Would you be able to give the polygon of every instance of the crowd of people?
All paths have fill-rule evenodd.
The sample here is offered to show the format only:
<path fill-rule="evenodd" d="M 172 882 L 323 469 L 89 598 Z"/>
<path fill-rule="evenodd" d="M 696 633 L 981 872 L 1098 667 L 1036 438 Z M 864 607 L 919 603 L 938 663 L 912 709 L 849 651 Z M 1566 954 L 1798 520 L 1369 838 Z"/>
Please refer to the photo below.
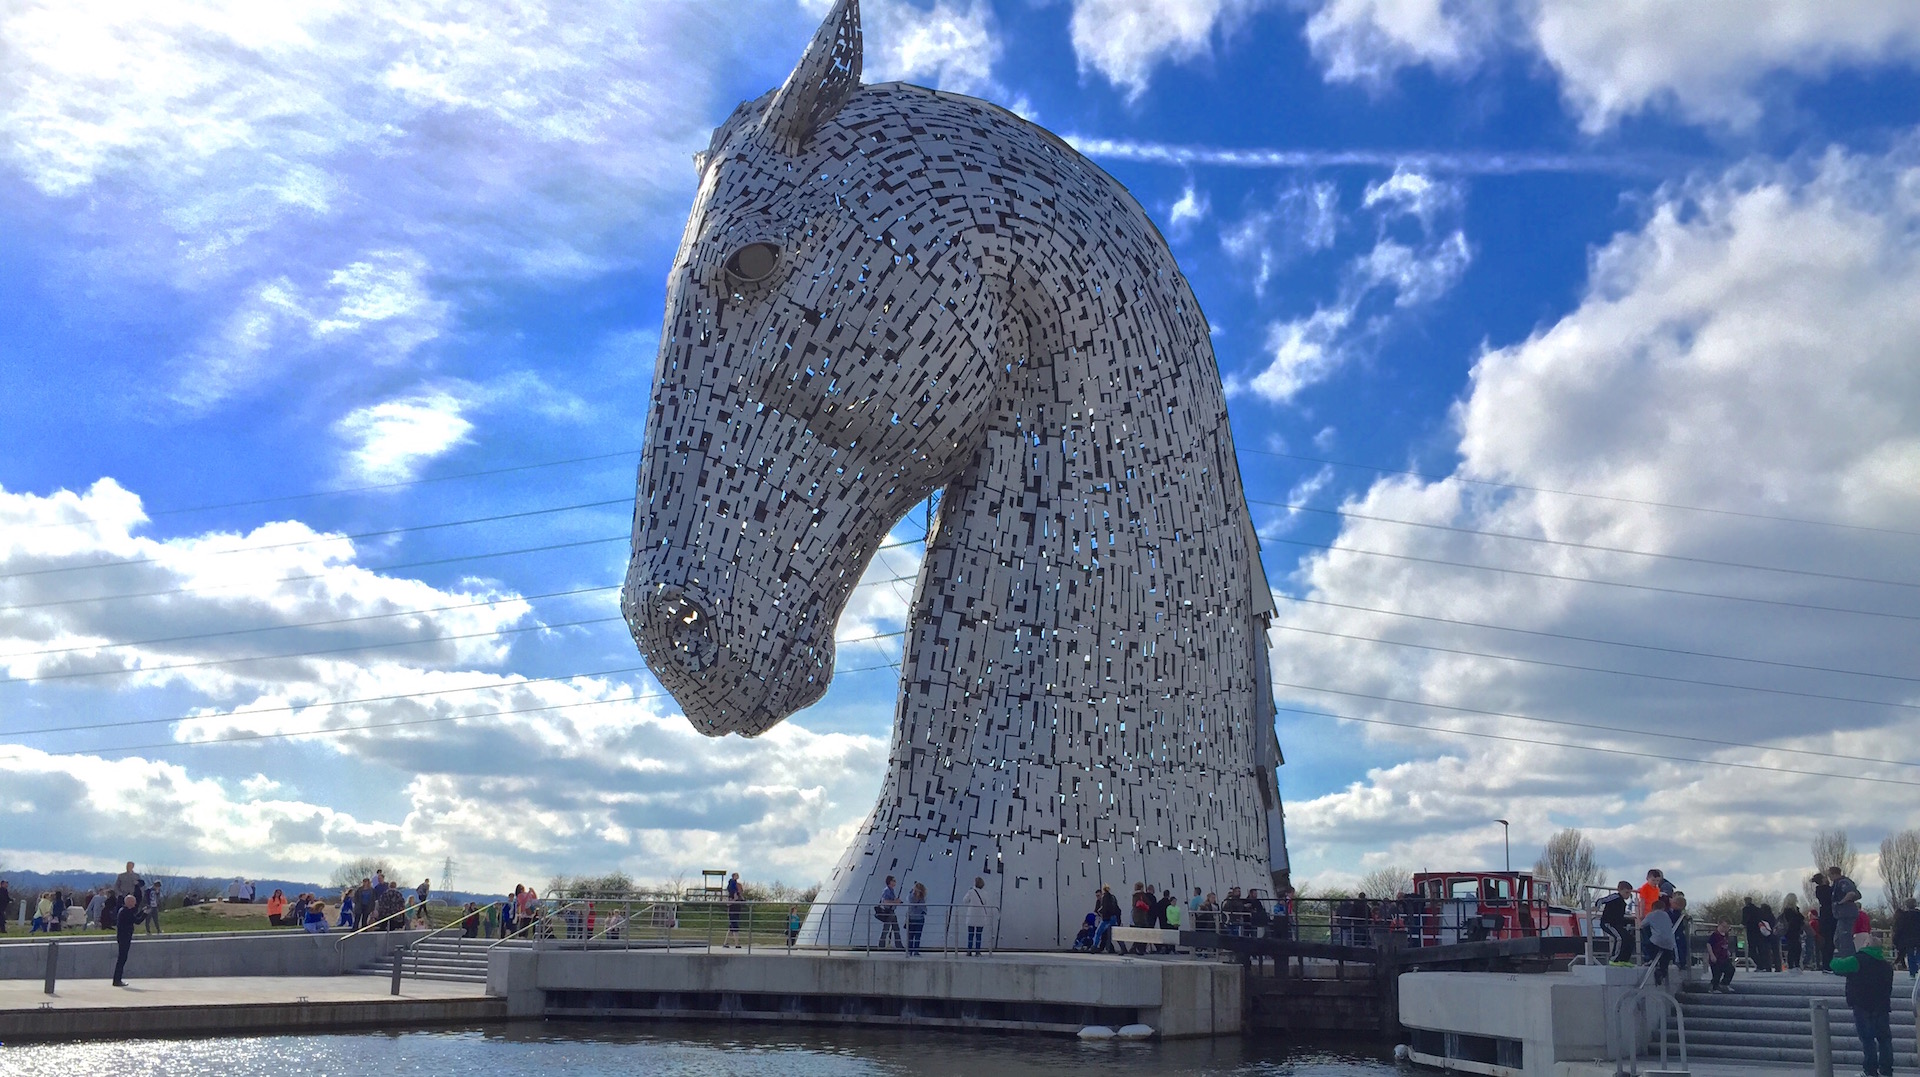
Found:
<path fill-rule="evenodd" d="M 1830 971 L 1835 960 L 1853 955 L 1855 936 L 1873 930 L 1857 884 L 1838 867 L 1830 867 L 1808 880 L 1813 900 L 1804 910 L 1797 895 L 1785 895 L 1778 910 L 1769 902 L 1748 896 L 1740 908 L 1739 934 L 1726 922 L 1709 925 L 1706 962 L 1712 973 L 1710 990 L 1731 991 L 1736 962 L 1743 956 L 1756 973 L 1776 973 L 1786 970 Z M 1685 893 L 1675 888 L 1660 870 L 1652 869 L 1638 889 L 1625 880 L 1596 902 L 1601 930 L 1609 940 L 1613 963 L 1653 965 L 1656 982 L 1665 982 L 1667 968 L 1676 964 L 1685 967 L 1689 960 L 1689 944 L 1695 932 Z M 1911 970 L 1920 969 L 1920 909 L 1910 897 L 1894 913 L 1892 940 L 1895 956 Z"/>
<path fill-rule="evenodd" d="M 8 880 L 0 879 L 0 934 L 6 933 L 17 900 L 22 902 L 30 934 L 53 934 L 74 930 L 117 930 L 120 912 L 129 896 L 134 899 L 135 927 L 143 926 L 148 934 L 160 933 L 160 912 L 163 895 L 162 881 L 142 879 L 130 861 L 125 869 L 112 883 L 70 890 L 59 888 L 22 896 L 15 895 Z"/>
<path fill-rule="evenodd" d="M 1290 932 L 1293 913 L 1293 892 L 1289 888 L 1270 901 L 1259 889 L 1230 888 L 1225 898 L 1197 886 L 1184 902 L 1167 887 L 1157 892 L 1143 882 L 1136 882 L 1126 910 L 1109 886 L 1103 885 L 1094 893 L 1093 910 L 1086 915 L 1072 946 L 1076 950 L 1098 953 L 1172 952 L 1173 947 L 1135 942 L 1122 947 L 1113 940 L 1113 929 L 1120 926 L 1123 915 L 1130 917 L 1130 927 L 1169 930 L 1188 929 L 1254 937 L 1286 937 Z"/>

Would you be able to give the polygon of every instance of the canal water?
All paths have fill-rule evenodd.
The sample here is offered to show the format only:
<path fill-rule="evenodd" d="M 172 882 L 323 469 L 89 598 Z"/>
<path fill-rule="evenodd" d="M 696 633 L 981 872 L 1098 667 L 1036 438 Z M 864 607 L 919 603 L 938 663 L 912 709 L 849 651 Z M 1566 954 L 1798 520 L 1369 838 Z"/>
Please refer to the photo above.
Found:
<path fill-rule="evenodd" d="M 116 1077 L 294 1077 L 298 1075 L 406 1077 L 505 1077 L 512 1074 L 545 1077 L 679 1077 L 891 1077 L 895 1075 L 952 1075 L 956 1077 L 1044 1077 L 1095 1072 L 1107 1077 L 1137 1074 L 1203 1074 L 1212 1077 L 1370 1077 L 1408 1072 L 1390 1061 L 1390 1050 L 1372 1045 L 1308 1046 L 1257 1038 L 1149 1043 L 1087 1043 L 1065 1038 L 1003 1034 L 758 1025 L 621 1024 L 545 1022 L 471 1029 L 207 1038 L 0 1046 L 0 1076 L 100 1074 Z"/>

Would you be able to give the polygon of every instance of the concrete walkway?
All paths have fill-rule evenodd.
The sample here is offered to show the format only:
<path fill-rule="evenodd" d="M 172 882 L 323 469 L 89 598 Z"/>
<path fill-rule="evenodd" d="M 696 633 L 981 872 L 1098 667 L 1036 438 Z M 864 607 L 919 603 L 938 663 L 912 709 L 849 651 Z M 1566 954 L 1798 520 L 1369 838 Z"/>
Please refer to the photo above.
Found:
<path fill-rule="evenodd" d="M 242 977 L 151 979 L 118 989 L 105 980 L 71 980 L 60 983 L 54 996 L 44 995 L 42 981 L 0 981 L 0 1041 L 206 1033 L 311 1031 L 355 1027 L 504 1021 L 505 1001 L 487 997 L 481 985 L 405 979 L 400 996 L 392 996 L 388 979 L 359 976 L 324 977 Z"/>

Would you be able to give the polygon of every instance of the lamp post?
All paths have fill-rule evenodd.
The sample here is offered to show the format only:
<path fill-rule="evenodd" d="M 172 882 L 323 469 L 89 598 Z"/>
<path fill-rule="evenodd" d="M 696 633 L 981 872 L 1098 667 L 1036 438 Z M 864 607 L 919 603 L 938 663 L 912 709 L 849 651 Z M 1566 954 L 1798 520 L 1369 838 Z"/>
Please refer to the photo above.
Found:
<path fill-rule="evenodd" d="M 1510 822 L 1504 818 L 1496 820 L 1503 828 L 1503 844 L 1505 848 L 1505 870 L 1511 873 Z"/>

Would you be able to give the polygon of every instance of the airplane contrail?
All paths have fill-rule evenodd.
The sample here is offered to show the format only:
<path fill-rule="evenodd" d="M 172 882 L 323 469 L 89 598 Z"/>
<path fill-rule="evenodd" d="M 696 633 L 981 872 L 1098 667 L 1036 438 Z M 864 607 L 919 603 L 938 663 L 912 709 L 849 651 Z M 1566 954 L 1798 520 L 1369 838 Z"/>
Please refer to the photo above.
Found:
<path fill-rule="evenodd" d="M 1344 167 L 1405 168 L 1426 172 L 1477 175 L 1510 175 L 1528 173 L 1595 173 L 1658 176 L 1685 170 L 1685 162 L 1635 155 L 1573 154 L 1492 151 L 1476 152 L 1363 149 L 1327 149 L 1227 148 L 1159 143 L 1066 134 L 1065 141 L 1089 157 L 1188 167 L 1203 166 L 1266 169 L 1320 169 Z"/>

